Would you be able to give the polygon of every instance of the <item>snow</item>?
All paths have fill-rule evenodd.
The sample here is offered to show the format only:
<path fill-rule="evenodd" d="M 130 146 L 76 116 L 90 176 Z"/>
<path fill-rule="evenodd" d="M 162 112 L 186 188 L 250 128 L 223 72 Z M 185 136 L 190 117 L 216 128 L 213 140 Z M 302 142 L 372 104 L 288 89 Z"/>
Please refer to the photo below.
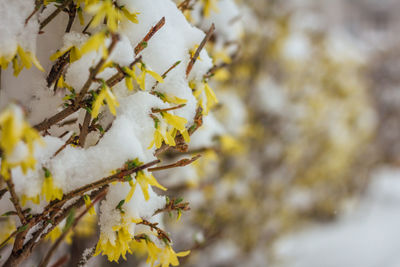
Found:
<path fill-rule="evenodd" d="M 25 50 L 28 51 L 35 52 L 36 48 L 36 39 L 39 26 L 35 17 L 31 18 L 25 26 L 26 19 L 34 9 L 35 0 L 12 0 L 14 1 L 1 0 L 0 3 L 0 57 L 12 58 L 15 55 L 18 44 Z"/>

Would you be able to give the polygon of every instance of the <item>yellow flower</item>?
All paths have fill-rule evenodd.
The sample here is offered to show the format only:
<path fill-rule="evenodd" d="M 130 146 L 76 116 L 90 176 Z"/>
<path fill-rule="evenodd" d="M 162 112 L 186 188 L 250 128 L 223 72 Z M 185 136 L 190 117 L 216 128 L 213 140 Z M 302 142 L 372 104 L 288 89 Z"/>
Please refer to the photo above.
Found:
<path fill-rule="evenodd" d="M 57 82 L 57 87 L 60 88 L 65 88 L 70 89 L 68 90 L 72 92 L 74 89 L 70 85 L 66 83 L 63 76 L 60 76 L 60 77 Z M 64 98 L 63 100 L 65 100 Z"/>
<path fill-rule="evenodd" d="M 171 128 L 169 132 L 165 129 L 160 130 L 158 126 L 155 131 L 153 140 L 150 144 L 148 148 L 149 149 L 155 145 L 156 145 L 156 148 L 160 148 L 161 147 L 163 140 L 167 145 L 171 146 L 175 146 L 176 145 L 175 140 L 176 132 L 175 128 Z"/>
<path fill-rule="evenodd" d="M 132 182 L 134 181 L 130 180 L 129 183 L 130 187 L 131 186 L 130 190 L 127 195 L 125 199 L 125 202 L 129 202 L 131 199 L 135 191 L 136 185 L 137 184 Z"/>
<path fill-rule="evenodd" d="M 155 72 L 150 69 L 146 68 L 145 64 L 142 64 L 141 69 L 142 72 L 140 76 L 136 78 L 136 80 L 142 90 L 145 90 L 145 82 L 146 74 L 149 74 L 156 80 L 160 83 L 163 83 L 164 81 L 164 80 L 159 74 Z"/>
<path fill-rule="evenodd" d="M 83 12 L 81 7 L 77 6 L 77 11 L 78 17 L 80 24 L 80 25 L 84 25 L 85 21 L 84 20 Z"/>
<path fill-rule="evenodd" d="M 161 249 L 156 246 L 153 242 L 147 240 L 143 241 L 145 242 L 148 255 L 147 260 L 146 258 L 146 263 L 148 264 L 150 263 L 152 267 L 157 260 L 158 260 L 159 256 L 162 251 Z"/>
<path fill-rule="evenodd" d="M 71 63 L 79 59 L 80 59 L 81 55 L 82 55 L 78 48 L 74 46 L 71 46 L 66 49 L 62 50 L 59 50 L 55 53 L 50 56 L 50 60 L 54 61 L 55 60 L 62 56 L 69 51 L 70 51 L 70 55 L 69 57 L 70 63 Z"/>
<path fill-rule="evenodd" d="M 206 96 L 207 101 L 206 114 L 207 114 L 211 107 L 212 107 L 219 102 L 214 92 L 208 84 L 209 83 L 205 83 L 204 85 L 204 89 Z"/>
<path fill-rule="evenodd" d="M 232 58 L 229 55 L 225 49 L 218 51 L 214 53 L 214 59 L 215 61 L 219 60 L 225 63 L 230 64 L 232 62 Z"/>
<path fill-rule="evenodd" d="M 95 215 L 96 213 L 95 208 L 94 210 L 94 205 L 90 206 L 91 204 L 92 203 L 89 195 L 84 195 L 84 199 L 85 205 L 88 210 L 89 207 L 88 213 L 91 215 Z"/>
<path fill-rule="evenodd" d="M 39 70 L 44 72 L 43 68 L 39 62 L 35 54 L 34 54 L 29 51 L 24 51 L 22 47 L 18 45 L 17 47 L 17 56 L 12 59 L 14 71 L 14 75 L 17 76 L 23 68 L 24 67 L 28 69 L 31 68 L 32 64 L 36 66 Z M 20 62 L 16 59 L 18 55 Z"/>
<path fill-rule="evenodd" d="M 178 266 L 179 264 L 178 257 L 183 257 L 187 256 L 190 252 L 191 251 L 185 251 L 176 253 L 172 248 L 171 246 L 167 245 L 166 246 L 162 251 L 160 257 L 160 263 L 157 265 L 155 266 L 167 267 L 171 265 L 174 266 Z"/>
<path fill-rule="evenodd" d="M 116 98 L 113 94 L 108 86 L 104 84 L 104 85 L 99 94 L 96 98 L 93 104 L 92 109 L 92 118 L 96 118 L 99 114 L 100 108 L 103 104 L 104 99 L 105 100 L 108 106 L 111 113 L 115 116 L 116 114 L 116 109 L 119 105 L 119 104 Z"/>
<path fill-rule="evenodd" d="M 129 244 L 132 251 L 134 253 L 138 256 L 144 256 L 146 254 L 147 250 L 147 249 L 146 245 L 145 240 L 140 239 L 140 240 L 133 239 Z"/>
<path fill-rule="evenodd" d="M 133 90 L 133 80 L 137 80 L 136 71 L 136 70 L 135 66 L 131 67 L 133 68 L 123 67 L 123 70 L 126 74 L 125 81 L 126 85 L 129 90 Z"/>
<path fill-rule="evenodd" d="M 42 187 L 42 193 L 45 197 L 46 201 L 50 202 L 51 201 L 55 199 L 57 199 L 61 200 L 63 196 L 63 194 L 62 189 L 55 186 L 54 184 L 54 180 L 49 170 L 43 167 L 43 168 L 45 175 L 44 181 Z"/>
<path fill-rule="evenodd" d="M 24 135 L 25 123 L 23 117 L 23 113 L 22 109 L 15 105 L 11 105 L 11 106 L 0 114 L 0 126 L 1 130 L 0 135 L 0 146 L 4 152 L 6 156 L 11 155 L 18 142 L 20 142 Z"/>
<path fill-rule="evenodd" d="M 93 35 L 80 47 L 79 54 L 81 56 L 89 52 L 94 51 L 98 51 L 101 47 L 103 58 L 108 57 L 108 53 L 107 48 L 105 44 L 106 36 L 106 32 L 105 34 L 104 30 Z"/>
<path fill-rule="evenodd" d="M 15 54 L 15 52 L 10 55 L 6 56 L 4 55 L 0 55 L 0 66 L 2 69 L 6 69 L 8 66 L 9 62 L 11 62 L 12 61 Z"/>
<path fill-rule="evenodd" d="M 1 243 L 7 239 L 16 229 L 15 223 L 14 220 L 9 217 L 6 221 L 1 221 L 0 224 L 1 225 L 0 230 L 0 243 Z M 8 244 L 12 244 L 14 239 L 12 238 L 6 243 Z"/>
<path fill-rule="evenodd" d="M 40 202 L 40 197 L 41 196 L 37 195 L 33 197 L 29 197 L 24 194 L 21 197 L 21 205 L 24 206 L 26 205 L 27 201 L 30 201 L 35 204 L 39 204 Z"/>
<path fill-rule="evenodd" d="M 229 135 L 224 135 L 220 137 L 221 147 L 222 145 L 222 150 L 227 153 L 231 153 L 233 154 L 242 152 L 243 150 L 244 149 L 242 144 L 236 139 Z"/>
<path fill-rule="evenodd" d="M 170 114 L 166 112 L 161 112 L 162 117 L 164 118 L 167 123 L 175 128 L 180 131 L 184 131 L 185 129 L 185 125 L 187 122 L 187 120 L 185 118 Z"/>
<path fill-rule="evenodd" d="M 219 0 L 201 0 L 201 1 L 203 4 L 203 9 L 204 15 L 205 17 L 209 17 L 211 10 L 215 12 L 219 12 L 218 6 L 217 5 L 217 1 Z"/>
<path fill-rule="evenodd" d="M 133 23 L 137 23 L 136 24 L 138 23 L 137 15 L 140 13 L 136 12 L 132 13 L 127 10 L 126 8 L 122 7 L 121 10 L 124 16 L 128 19 Z"/>
<path fill-rule="evenodd" d="M 194 92 L 194 96 L 199 100 L 199 104 L 203 107 L 203 111 L 205 115 L 208 114 L 209 110 L 216 104 L 218 103 L 218 100 L 214 92 L 208 84 L 206 81 L 201 88 L 202 89 L 197 90 Z M 206 100 L 206 104 L 207 103 L 206 107 L 203 106 L 203 102 L 202 99 L 199 99 L 203 90 L 204 90 L 207 102 Z"/>
<path fill-rule="evenodd" d="M 167 190 L 166 188 L 159 184 L 155 178 L 152 174 L 145 174 L 144 171 L 138 171 L 136 175 L 136 180 L 139 184 L 142 190 L 144 197 L 146 201 L 150 199 L 148 191 L 149 184 L 151 186 L 155 186 L 159 188 L 164 191 Z"/>
<path fill-rule="evenodd" d="M 62 232 L 61 230 L 58 226 L 56 227 L 46 235 L 45 240 L 51 240 L 51 242 L 54 242 L 61 236 Z"/>
<path fill-rule="evenodd" d="M 166 94 L 167 95 L 163 95 L 165 96 L 165 101 L 170 103 L 177 104 L 183 104 L 187 103 L 187 100 L 185 99 L 180 98 L 176 96 L 170 96 Z"/>
<path fill-rule="evenodd" d="M 105 20 L 106 18 L 108 30 L 109 29 L 114 32 L 117 30 L 118 23 L 121 18 L 121 13 L 118 12 L 117 8 L 116 8 L 111 0 L 105 0 L 101 2 L 89 5 L 86 7 L 86 11 L 94 15 L 91 25 L 92 27 L 96 27 Z"/>
<path fill-rule="evenodd" d="M 216 81 L 225 81 L 229 79 L 231 75 L 229 71 L 227 69 L 223 68 L 219 69 L 215 72 L 215 73 L 213 77 Z"/>
<path fill-rule="evenodd" d="M 118 24 L 124 17 L 134 23 L 138 23 L 137 16 L 140 13 L 131 13 L 124 7 L 121 8 L 116 6 L 111 0 L 104 0 L 100 4 L 98 0 L 97 2 L 91 1 L 93 3 L 87 4 L 86 11 L 94 15 L 91 25 L 91 27 L 96 27 L 106 19 L 108 29 L 114 32 L 117 30 Z"/>
<path fill-rule="evenodd" d="M 0 148 L 3 150 L 4 154 L 2 158 L 1 174 L 6 180 L 8 177 L 8 170 L 20 165 L 24 173 L 30 168 L 34 169 L 36 162 L 33 154 L 34 152 L 34 143 L 37 141 L 42 142 L 39 133 L 28 125 L 23 116 L 23 112 L 21 108 L 15 105 L 9 105 L 11 106 L 0 114 Z M 15 148 L 19 142 L 24 142 L 28 149 L 28 155 L 24 159 L 19 162 L 15 162 L 11 163 L 7 161 L 7 157 L 10 157 L 13 153 Z"/>
<path fill-rule="evenodd" d="M 126 252 L 132 254 L 130 247 L 130 243 L 133 238 L 128 229 L 129 224 L 123 223 L 112 228 L 115 232 L 115 236 L 116 238 L 114 242 L 112 242 L 101 233 L 99 240 L 97 244 L 94 256 L 96 256 L 102 253 L 102 255 L 107 255 L 110 262 L 114 261 L 117 262 L 121 256 L 126 260 Z"/>
<path fill-rule="evenodd" d="M 182 131 L 179 132 L 182 134 L 182 135 L 186 143 L 189 143 L 190 141 L 190 136 L 187 130 L 186 129 Z"/>
<path fill-rule="evenodd" d="M 54 242 L 62 235 L 62 231 L 60 227 L 58 226 L 51 231 L 51 232 L 46 235 L 45 240 L 51 240 L 51 242 Z M 72 244 L 72 237 L 73 233 L 71 230 L 65 237 L 64 239 L 67 244 Z"/>
<path fill-rule="evenodd" d="M 86 214 L 78 224 L 75 229 L 74 232 L 78 236 L 85 237 L 89 237 L 93 235 L 96 230 L 97 220 L 97 216 L 95 215 Z"/>
<path fill-rule="evenodd" d="M 154 138 L 152 142 L 150 144 L 148 148 L 149 149 L 155 145 L 156 145 L 156 148 L 160 148 L 162 144 L 163 140 L 163 137 L 159 129 L 156 129 L 154 134 Z"/>

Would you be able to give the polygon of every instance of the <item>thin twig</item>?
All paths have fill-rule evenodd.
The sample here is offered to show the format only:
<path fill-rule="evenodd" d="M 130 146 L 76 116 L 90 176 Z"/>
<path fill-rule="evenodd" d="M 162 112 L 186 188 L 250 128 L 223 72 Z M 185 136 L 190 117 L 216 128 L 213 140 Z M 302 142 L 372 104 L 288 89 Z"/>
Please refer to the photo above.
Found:
<path fill-rule="evenodd" d="M 168 73 L 181 63 L 181 61 L 178 61 L 176 62 L 166 71 L 161 75 L 163 79 L 165 79 Z M 158 79 L 153 86 L 151 90 L 154 90 L 157 86 L 159 83 Z"/>
<path fill-rule="evenodd" d="M 80 102 L 82 92 L 83 88 L 81 88 L 81 93 L 77 98 L 76 104 L 69 106 L 63 110 L 49 118 L 34 126 L 35 130 L 42 131 L 48 130 L 52 126 L 58 122 L 64 119 L 75 112 L 82 107 L 85 103 Z M 124 73 L 119 72 L 106 81 L 107 85 L 111 87 L 123 80 L 125 77 Z M 143 40 L 148 40 L 165 24 L 165 20 L 161 19 L 159 23 L 155 27 L 151 28 L 149 32 Z M 142 57 L 140 56 L 135 58 L 135 60 L 128 66 L 132 67 L 140 61 Z M 136 54 L 143 50 L 146 47 L 142 45 Z M 84 88 L 88 88 L 85 91 L 89 89 L 85 82 Z M 99 69 L 102 67 L 100 65 Z M 110 50 L 109 52 L 108 54 L 110 54 Z"/>
<path fill-rule="evenodd" d="M 81 89 L 79 94 L 77 95 L 75 104 L 79 106 L 80 99 L 81 101 L 86 94 L 94 80 L 106 61 L 106 58 L 102 57 L 95 67 L 92 69 L 90 69 L 90 73 L 88 78 L 85 83 Z M 110 55 L 114 49 L 120 37 L 116 34 L 112 34 L 111 37 L 112 41 L 108 48 L 108 55 Z"/>
<path fill-rule="evenodd" d="M 36 1 L 35 2 L 35 7 L 33 11 L 31 13 L 26 19 L 25 22 L 25 24 L 26 26 L 29 21 L 33 16 L 40 8 L 43 2 L 43 0 L 38 0 Z"/>
<path fill-rule="evenodd" d="M 63 265 L 69 261 L 70 257 L 70 255 L 69 254 L 65 254 L 65 255 L 56 261 L 51 267 L 58 267 Z"/>
<path fill-rule="evenodd" d="M 214 22 L 210 27 L 202 41 L 195 52 L 195 53 L 191 58 L 186 70 L 186 77 L 188 77 L 195 63 L 199 56 L 201 51 L 213 34 L 215 30 L 215 27 Z"/>
<path fill-rule="evenodd" d="M 171 240 L 166 232 L 162 229 L 157 226 L 159 224 L 157 223 L 152 223 L 146 220 L 142 219 L 142 221 L 136 224 L 138 224 L 145 225 L 150 227 L 151 230 L 156 230 L 157 234 L 157 237 L 162 240 L 166 239 L 169 242 L 171 242 Z"/>
<path fill-rule="evenodd" d="M 87 208 L 76 218 L 74 218 L 74 221 L 72 225 L 70 225 L 66 230 L 65 228 L 63 232 L 60 236 L 56 241 L 51 247 L 39 265 L 39 267 L 46 267 L 48 264 L 53 254 L 64 239 L 70 231 L 76 227 L 78 223 L 89 210 L 91 208 L 100 200 L 105 197 L 106 193 L 107 192 L 102 192 Z"/>
<path fill-rule="evenodd" d="M 18 230 L 16 230 L 10 234 L 0 245 L 0 249 L 4 247 L 10 239 L 12 239 L 18 232 Z"/>
<path fill-rule="evenodd" d="M 181 210 L 186 211 L 190 210 L 189 204 L 188 202 L 180 203 L 176 204 L 176 199 L 170 199 L 168 203 L 166 204 L 164 208 L 159 209 L 154 212 L 153 216 L 163 212 L 170 212 L 176 210 Z"/>
<path fill-rule="evenodd" d="M 10 193 L 11 199 L 10 197 L 12 204 L 13 202 L 14 207 L 21 222 L 24 226 L 27 222 L 26 219 L 24 215 L 21 207 L 19 203 L 19 199 L 15 191 L 15 187 L 11 177 L 9 177 L 9 178 L 6 182 L 8 189 L 8 190 Z"/>
<path fill-rule="evenodd" d="M 158 23 L 150 29 L 150 30 L 147 34 L 142 40 L 135 48 L 134 50 L 136 55 L 138 55 L 146 46 L 147 48 L 147 43 L 152 37 L 160 28 L 164 26 L 165 22 L 165 17 L 162 17 Z"/>
<path fill-rule="evenodd" d="M 76 6 L 72 1 L 69 5 L 68 14 L 69 18 L 68 23 L 66 29 L 66 33 L 70 32 L 72 26 L 76 16 L 76 10 L 77 10 Z"/>
<path fill-rule="evenodd" d="M 41 30 L 50 22 L 63 10 L 74 0 L 65 0 L 62 5 L 58 6 L 56 10 L 51 13 L 45 20 L 40 23 L 39 31 L 40 30 Z"/>
<path fill-rule="evenodd" d="M 53 125 L 64 119 L 75 112 L 86 104 L 80 101 L 83 98 L 90 86 L 92 81 L 91 76 L 95 77 L 94 76 L 98 73 L 94 73 L 100 70 L 104 62 L 105 61 L 100 61 L 98 65 L 90 72 L 90 77 L 81 90 L 80 93 L 76 99 L 75 104 L 68 107 L 58 113 L 36 125 L 34 127 L 36 130 L 41 131 L 47 130 Z M 144 46 L 143 41 L 145 42 L 149 41 L 152 36 L 165 24 L 165 19 L 164 17 L 153 27 L 152 27 L 141 43 L 136 47 L 137 51 L 136 54 L 140 53 L 146 46 Z M 109 87 L 111 87 L 123 80 L 125 77 L 124 73 L 119 72 L 113 76 L 106 82 Z M 141 56 L 138 56 L 130 65 L 131 68 L 136 64 L 141 61 Z M 111 43 L 108 53 L 109 54 L 111 53 L 110 48 L 114 47 L 115 44 Z"/>
<path fill-rule="evenodd" d="M 101 187 L 110 183 L 120 181 L 124 181 L 124 177 L 136 172 L 146 169 L 160 162 L 160 160 L 155 160 L 150 162 L 131 169 L 123 170 L 117 173 L 99 180 L 90 184 L 83 186 L 64 195 L 62 199 L 54 202 L 52 202 L 48 205 L 40 216 L 41 217 L 45 216 L 52 211 L 58 207 L 62 206 L 66 202 L 74 197 L 79 196 L 87 192 Z"/>
<path fill-rule="evenodd" d="M 157 108 L 153 108 L 151 109 L 153 113 L 157 113 L 169 111 L 178 109 L 183 107 L 187 105 L 185 104 L 180 104 L 180 105 L 168 108 L 162 109 Z"/>
<path fill-rule="evenodd" d="M 148 170 L 153 172 L 154 171 L 158 171 L 172 168 L 179 167 L 183 167 L 188 165 L 195 161 L 201 157 L 201 155 L 197 155 L 189 159 L 185 158 L 185 159 L 180 160 L 172 164 L 156 167 L 153 168 L 149 168 Z"/>
<path fill-rule="evenodd" d="M 49 129 L 53 125 L 79 110 L 86 103 L 80 102 L 86 94 L 94 80 L 96 76 L 107 59 L 102 58 L 96 65 L 93 69 L 90 69 L 90 73 L 88 78 L 76 98 L 73 104 L 69 106 L 60 112 L 38 124 L 33 127 L 37 130 L 41 131 Z M 119 38 L 117 34 L 112 34 L 112 41 L 108 49 L 108 54 L 111 54 Z"/>
<path fill-rule="evenodd" d="M 79 139 L 79 145 L 82 147 L 84 147 L 87 135 L 89 134 L 89 128 L 91 120 L 91 114 L 87 111 L 86 111 L 83 123 L 82 125 L 80 134 Z"/>

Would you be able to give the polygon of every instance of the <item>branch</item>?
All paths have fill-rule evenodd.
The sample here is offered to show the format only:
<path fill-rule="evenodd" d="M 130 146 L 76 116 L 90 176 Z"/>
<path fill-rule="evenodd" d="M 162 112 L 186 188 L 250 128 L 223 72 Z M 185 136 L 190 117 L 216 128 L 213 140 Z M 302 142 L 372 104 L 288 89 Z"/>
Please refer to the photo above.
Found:
<path fill-rule="evenodd" d="M 66 202 L 74 197 L 79 196 L 87 192 L 101 187 L 110 183 L 120 181 L 120 182 L 125 181 L 124 177 L 136 172 L 146 169 L 160 162 L 160 160 L 155 160 L 150 162 L 134 168 L 126 170 L 123 170 L 113 175 L 106 177 L 95 182 L 81 187 L 68 193 L 68 194 L 64 195 L 62 199 L 54 202 L 54 201 L 49 204 L 41 215 L 41 217 L 46 215 L 58 207 L 62 206 Z"/>
<path fill-rule="evenodd" d="M 54 11 L 42 22 L 40 24 L 39 30 L 41 31 L 44 27 L 56 17 L 60 12 L 66 8 L 66 6 L 70 4 L 73 0 L 65 0 L 62 5 L 58 6 L 56 10 Z"/>
<path fill-rule="evenodd" d="M 11 173 L 10 176 L 8 180 L 6 182 L 8 189 L 8 190 L 10 193 L 11 198 L 10 199 L 13 204 L 19 218 L 21 222 L 21 224 L 25 225 L 27 222 L 22 210 L 22 209 L 19 203 L 19 199 L 15 191 L 15 187 L 13 182 L 12 180 Z"/>
<path fill-rule="evenodd" d="M 149 168 L 148 170 L 153 172 L 154 171 L 158 171 L 172 168 L 179 167 L 183 167 L 188 165 L 195 161 L 201 157 L 201 155 L 197 155 L 189 159 L 185 158 L 185 159 L 180 160 L 172 164 L 156 167 L 153 168 Z"/>
<path fill-rule="evenodd" d="M 99 195 L 97 197 L 79 216 L 75 219 L 74 220 L 73 224 L 68 227 L 68 228 L 64 230 L 60 237 L 57 240 L 51 247 L 39 265 L 39 267 L 46 267 L 48 264 L 52 256 L 58 247 L 70 231 L 76 227 L 78 223 L 89 210 L 90 208 L 94 206 L 94 204 L 101 200 L 101 199 L 105 197 L 106 193 L 106 190 Z"/>
<path fill-rule="evenodd" d="M 75 104 L 70 106 L 58 113 L 38 124 L 33 127 L 37 130 L 42 131 L 47 130 L 53 125 L 79 110 L 85 103 L 80 101 L 84 96 L 89 88 L 92 82 L 92 78 L 98 73 L 94 73 L 100 70 L 104 62 L 103 58 L 96 67 L 90 73 L 89 78 L 81 90 L 79 94 L 76 99 Z M 165 24 L 165 18 L 163 17 L 155 26 L 151 28 L 147 35 L 144 38 L 141 43 L 136 46 L 135 51 L 136 54 L 140 53 L 146 46 L 144 44 L 152 38 L 155 33 Z M 125 78 L 125 73 L 119 72 L 106 81 L 106 83 L 110 88 Z M 131 68 L 133 66 L 141 60 L 141 56 L 138 56 L 130 65 Z M 109 55 L 111 53 L 110 48 L 113 48 L 115 44 L 111 43 L 109 50 Z"/>
<path fill-rule="evenodd" d="M 71 255 L 67 254 L 65 255 L 55 262 L 51 267 L 58 267 L 63 265 L 67 262 L 69 261 L 70 257 L 70 256 Z"/>
<path fill-rule="evenodd" d="M 193 67 L 193 66 L 198 58 L 201 51 L 205 45 L 211 37 L 215 30 L 215 27 L 214 22 L 210 27 L 204 38 L 198 47 L 195 53 L 191 58 L 186 70 L 186 77 L 188 77 Z"/>
<path fill-rule="evenodd" d="M 70 32 L 72 26 L 75 19 L 76 13 L 76 6 L 72 1 L 69 5 L 68 14 L 69 18 L 68 23 L 66 29 L 66 33 Z"/>
<path fill-rule="evenodd" d="M 181 61 L 178 61 L 176 62 L 161 75 L 163 79 L 165 79 L 168 73 L 181 63 Z M 156 81 L 151 90 L 154 90 L 157 86 L 159 83 L 160 82 Z"/>
<path fill-rule="evenodd" d="M 180 105 L 168 108 L 162 109 L 157 108 L 153 108 L 151 109 L 152 113 L 157 113 L 169 111 L 178 109 L 183 107 L 187 104 L 180 104 Z"/>
<path fill-rule="evenodd" d="M 166 211 L 169 212 L 176 210 L 181 210 L 186 211 L 190 210 L 189 203 L 187 202 L 181 203 L 179 202 L 175 199 L 170 199 L 168 203 L 166 204 L 164 208 L 159 209 L 154 212 L 153 216 Z M 180 200 L 182 200 L 181 198 Z M 177 202 L 179 203 L 176 203 Z"/>
<path fill-rule="evenodd" d="M 91 114 L 87 111 L 86 111 L 83 123 L 82 125 L 80 134 L 79 139 L 79 145 L 82 147 L 84 147 L 87 135 L 89 134 L 89 128 L 91 120 Z"/>
<path fill-rule="evenodd" d="M 90 73 L 88 78 L 87 80 L 81 89 L 80 92 L 76 98 L 76 100 L 75 104 L 79 106 L 79 103 L 83 98 L 86 94 L 94 80 L 95 80 L 96 76 L 106 61 L 106 58 L 102 57 L 95 67 L 94 69 L 90 69 Z M 108 55 L 110 55 L 114 49 L 120 37 L 116 34 L 112 34 L 111 36 L 112 40 L 111 43 L 108 48 Z"/>
<path fill-rule="evenodd" d="M 157 156 L 167 151 L 172 148 L 176 149 L 180 152 L 187 152 L 188 148 L 189 147 L 185 144 L 183 136 L 179 133 L 175 138 L 175 143 L 177 144 L 173 147 L 172 147 L 164 143 L 161 147 L 156 150 L 154 155 Z M 194 120 L 194 123 L 188 130 L 189 135 L 192 135 L 202 124 L 202 108 L 198 106 Z"/>
<path fill-rule="evenodd" d="M 79 200 L 65 209 L 63 211 L 60 215 L 53 220 L 43 220 L 43 224 L 41 228 L 32 234 L 32 238 L 23 246 L 23 248 L 17 251 L 13 251 L 3 266 L 4 267 L 12 267 L 16 266 L 22 262 L 25 258 L 29 256 L 34 248 L 46 237 L 47 233 L 51 232 L 58 224 L 64 220 L 73 209 L 79 208 L 85 204 L 83 197 L 82 196 Z M 97 191 L 91 193 L 90 198 L 94 199 L 108 189 L 108 185 L 101 188 Z M 52 226 L 47 229 L 48 224 L 52 224 Z M 47 230 L 46 234 L 42 234 L 44 230 Z"/>
<path fill-rule="evenodd" d="M 147 34 L 142 40 L 135 48 L 134 50 L 136 55 L 138 55 L 146 46 L 147 48 L 147 43 L 152 37 L 160 28 L 164 26 L 165 22 L 165 17 L 162 17 L 158 23 L 150 29 L 150 30 Z"/>
<path fill-rule="evenodd" d="M 171 240 L 165 231 L 158 227 L 158 223 L 152 223 L 146 220 L 142 219 L 142 221 L 136 224 L 140 224 L 144 225 L 149 226 L 151 230 L 156 230 L 157 233 L 157 237 L 162 240 L 168 240 L 166 241 L 171 242 Z"/>

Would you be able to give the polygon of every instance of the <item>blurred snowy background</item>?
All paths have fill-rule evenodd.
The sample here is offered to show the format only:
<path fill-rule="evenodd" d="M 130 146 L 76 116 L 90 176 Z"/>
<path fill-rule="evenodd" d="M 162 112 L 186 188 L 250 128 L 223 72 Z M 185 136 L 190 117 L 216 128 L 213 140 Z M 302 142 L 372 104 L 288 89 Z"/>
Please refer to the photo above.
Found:
<path fill-rule="evenodd" d="M 398 166 L 400 154 L 400 78 L 400 19 L 398 15 L 400 8 L 400 2 L 395 0 L 379 1 L 367 0 L 344 1 L 292 1 L 294 10 L 297 14 L 300 10 L 311 11 L 319 19 L 313 22 L 318 25 L 326 25 L 330 32 L 335 32 L 335 42 L 343 44 L 349 40 L 355 46 L 357 51 L 367 58 L 363 73 L 367 83 L 367 91 L 374 107 L 377 120 L 376 131 L 372 140 L 374 144 L 374 163 L 370 165 L 367 174 L 369 182 L 367 189 L 360 194 L 347 200 L 343 208 L 332 221 L 320 223 L 312 223 L 299 230 L 286 235 L 273 246 L 276 256 L 273 266 L 310 267 L 336 267 L 343 266 L 366 267 L 376 267 L 380 266 L 393 267 L 400 266 L 400 227 L 400 170 Z M 300 21 L 309 19 L 305 14 Z"/>

